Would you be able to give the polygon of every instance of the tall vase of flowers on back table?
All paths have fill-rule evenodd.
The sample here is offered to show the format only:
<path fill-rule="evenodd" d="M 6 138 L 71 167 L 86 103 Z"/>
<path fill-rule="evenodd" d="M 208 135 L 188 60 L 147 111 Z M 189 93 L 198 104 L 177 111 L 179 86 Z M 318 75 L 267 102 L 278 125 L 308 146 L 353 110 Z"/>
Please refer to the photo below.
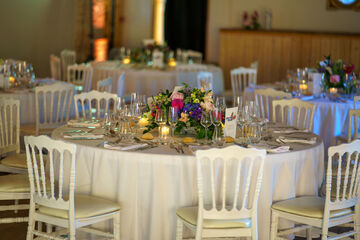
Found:
<path fill-rule="evenodd" d="M 205 111 L 210 111 L 214 110 L 213 97 L 213 91 L 209 90 L 195 88 L 191 89 L 186 83 L 184 87 L 179 90 L 172 92 L 168 90 L 161 92 L 157 95 L 153 96 L 153 100 L 150 106 L 148 106 L 148 112 L 144 113 L 144 118 L 147 118 L 149 123 L 146 130 L 143 132 L 148 132 L 157 127 L 158 126 L 155 120 L 156 111 L 159 109 L 168 113 L 171 106 L 178 110 L 179 118 L 176 124 L 175 131 L 176 134 L 185 134 L 195 130 L 197 139 L 205 138 L 205 128 L 200 124 L 202 113 Z M 211 138 L 214 130 L 214 125 L 208 128 L 208 138 Z"/>

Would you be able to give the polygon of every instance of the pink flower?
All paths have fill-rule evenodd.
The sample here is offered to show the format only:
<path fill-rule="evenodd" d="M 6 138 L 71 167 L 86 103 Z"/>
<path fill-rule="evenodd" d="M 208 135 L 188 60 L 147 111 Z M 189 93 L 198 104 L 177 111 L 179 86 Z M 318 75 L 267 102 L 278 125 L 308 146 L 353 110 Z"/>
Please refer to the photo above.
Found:
<path fill-rule="evenodd" d="M 338 75 L 331 75 L 330 78 L 330 82 L 333 83 L 339 83 L 340 81 L 340 76 Z"/>
<path fill-rule="evenodd" d="M 345 66 L 344 72 L 347 74 L 351 74 L 352 73 L 354 69 L 354 65 L 352 64 Z"/>
<path fill-rule="evenodd" d="M 202 102 L 201 101 L 200 106 L 207 111 L 211 111 L 214 110 L 214 106 L 212 102 L 213 101 L 204 101 L 206 102 Z"/>
<path fill-rule="evenodd" d="M 182 99 L 173 99 L 171 103 L 171 106 L 175 108 L 178 111 L 183 108 L 184 105 Z"/>
<path fill-rule="evenodd" d="M 171 96 L 172 101 L 173 100 L 177 99 L 182 100 L 184 99 L 184 97 L 183 93 L 178 92 L 174 92 Z"/>

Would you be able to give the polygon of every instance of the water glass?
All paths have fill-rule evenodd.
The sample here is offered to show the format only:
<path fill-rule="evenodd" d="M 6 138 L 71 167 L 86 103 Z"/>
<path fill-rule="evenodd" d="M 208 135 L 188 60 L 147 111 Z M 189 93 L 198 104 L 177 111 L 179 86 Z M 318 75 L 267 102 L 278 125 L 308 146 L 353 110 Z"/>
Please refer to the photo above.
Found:
<path fill-rule="evenodd" d="M 208 136 L 207 131 L 208 133 L 208 129 L 212 124 L 211 117 L 211 113 L 206 111 L 205 110 L 202 114 L 201 118 L 200 123 L 205 129 L 205 142 L 208 142 Z"/>
<path fill-rule="evenodd" d="M 177 121 L 178 121 L 179 116 L 179 112 L 178 108 L 172 107 L 169 108 L 169 113 L 168 120 L 171 127 L 171 133 L 172 141 L 174 141 L 175 134 L 174 134 Z"/>
<path fill-rule="evenodd" d="M 169 134 L 168 129 L 168 127 L 166 127 L 167 119 L 166 111 L 163 111 L 162 109 L 158 109 L 156 110 L 155 119 L 156 123 L 159 125 L 158 130 L 159 140 L 162 144 L 163 143 L 167 140 L 167 135 Z M 167 130 L 166 134 L 165 131 L 165 130 Z"/>
<path fill-rule="evenodd" d="M 239 110 L 242 106 L 243 101 L 242 100 L 242 96 L 234 96 L 233 101 L 233 107 L 238 107 Z"/>
<path fill-rule="evenodd" d="M 223 141 L 221 133 L 221 128 L 218 127 L 220 126 L 222 119 L 222 112 L 217 108 L 215 108 L 211 113 L 211 121 L 214 126 L 215 126 L 213 139 L 214 143 L 218 144 L 220 145 Z"/>

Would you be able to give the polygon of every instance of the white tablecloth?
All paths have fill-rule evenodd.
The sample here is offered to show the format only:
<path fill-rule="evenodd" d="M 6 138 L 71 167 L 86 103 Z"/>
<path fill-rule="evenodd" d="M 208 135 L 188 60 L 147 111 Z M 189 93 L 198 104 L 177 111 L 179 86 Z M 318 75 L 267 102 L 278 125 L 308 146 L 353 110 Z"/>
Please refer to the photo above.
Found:
<path fill-rule="evenodd" d="M 112 92 L 121 96 L 131 94 L 129 93 L 135 92 L 149 96 L 157 95 L 160 90 L 167 90 L 165 89 L 173 90 L 174 87 L 178 85 L 182 85 L 183 82 L 187 83 L 191 87 L 197 87 L 197 72 L 179 72 L 171 69 L 165 70 L 159 70 L 147 68 L 145 69 L 140 69 L 130 68 L 123 65 L 119 65 L 114 62 L 109 62 L 108 64 L 94 65 L 94 71 L 92 85 L 93 89 L 96 89 L 97 82 L 107 77 L 112 77 L 113 81 Z M 218 67 L 210 65 L 206 65 L 207 69 L 203 71 L 209 71 L 213 73 L 214 81 L 213 89 L 215 94 L 221 94 L 224 90 L 224 83 L 222 70 Z M 119 85 L 118 78 L 122 72 L 125 72 L 125 81 L 124 85 Z M 101 69 L 108 69 L 108 76 L 104 76 L 101 72 Z"/>
<path fill-rule="evenodd" d="M 121 238 L 129 240 L 164 240 L 175 239 L 176 221 L 176 216 L 175 212 L 178 207 L 184 206 L 197 205 L 196 166 L 196 160 L 194 155 L 179 155 L 175 150 L 164 147 L 156 148 L 135 152 L 127 152 L 105 149 L 99 146 L 104 140 L 72 140 L 77 144 L 76 181 L 76 192 L 97 196 L 118 202 L 122 204 Z M 316 145 L 308 146 L 298 146 L 297 151 L 279 154 L 268 154 L 265 161 L 263 184 L 260 192 L 258 212 L 259 238 L 263 240 L 269 239 L 270 223 L 270 208 L 273 201 L 282 200 L 302 195 L 313 195 L 317 193 L 323 178 L 323 144 L 319 141 Z M 53 132 L 53 138 L 62 139 L 61 135 L 68 127 L 60 127 Z M 101 227 L 112 227 L 102 225 Z"/>
<path fill-rule="evenodd" d="M 329 100 L 325 98 L 313 98 L 306 98 L 303 100 L 315 104 L 316 108 L 314 113 L 313 132 L 321 137 L 324 143 L 325 150 L 329 147 L 336 145 L 336 136 L 342 135 L 346 136 L 348 128 L 348 111 L 354 107 L 353 100 L 346 100 L 346 102 L 334 102 Z M 245 99 L 249 101 L 249 100 L 254 101 L 255 98 L 254 93 L 254 88 L 246 88 L 244 94 Z M 263 88 L 261 85 L 257 87 Z"/>

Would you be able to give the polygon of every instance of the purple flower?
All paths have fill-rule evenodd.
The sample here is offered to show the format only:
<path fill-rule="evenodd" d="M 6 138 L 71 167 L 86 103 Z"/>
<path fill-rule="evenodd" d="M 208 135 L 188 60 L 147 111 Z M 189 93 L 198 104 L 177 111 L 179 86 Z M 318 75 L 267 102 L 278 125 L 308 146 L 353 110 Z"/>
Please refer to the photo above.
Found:
<path fill-rule="evenodd" d="M 200 104 L 196 103 L 195 104 L 187 103 L 189 104 L 185 104 L 184 108 L 181 110 L 185 113 L 188 113 L 189 116 L 194 119 L 198 121 L 201 119 L 202 112 L 202 108 L 201 108 Z"/>

